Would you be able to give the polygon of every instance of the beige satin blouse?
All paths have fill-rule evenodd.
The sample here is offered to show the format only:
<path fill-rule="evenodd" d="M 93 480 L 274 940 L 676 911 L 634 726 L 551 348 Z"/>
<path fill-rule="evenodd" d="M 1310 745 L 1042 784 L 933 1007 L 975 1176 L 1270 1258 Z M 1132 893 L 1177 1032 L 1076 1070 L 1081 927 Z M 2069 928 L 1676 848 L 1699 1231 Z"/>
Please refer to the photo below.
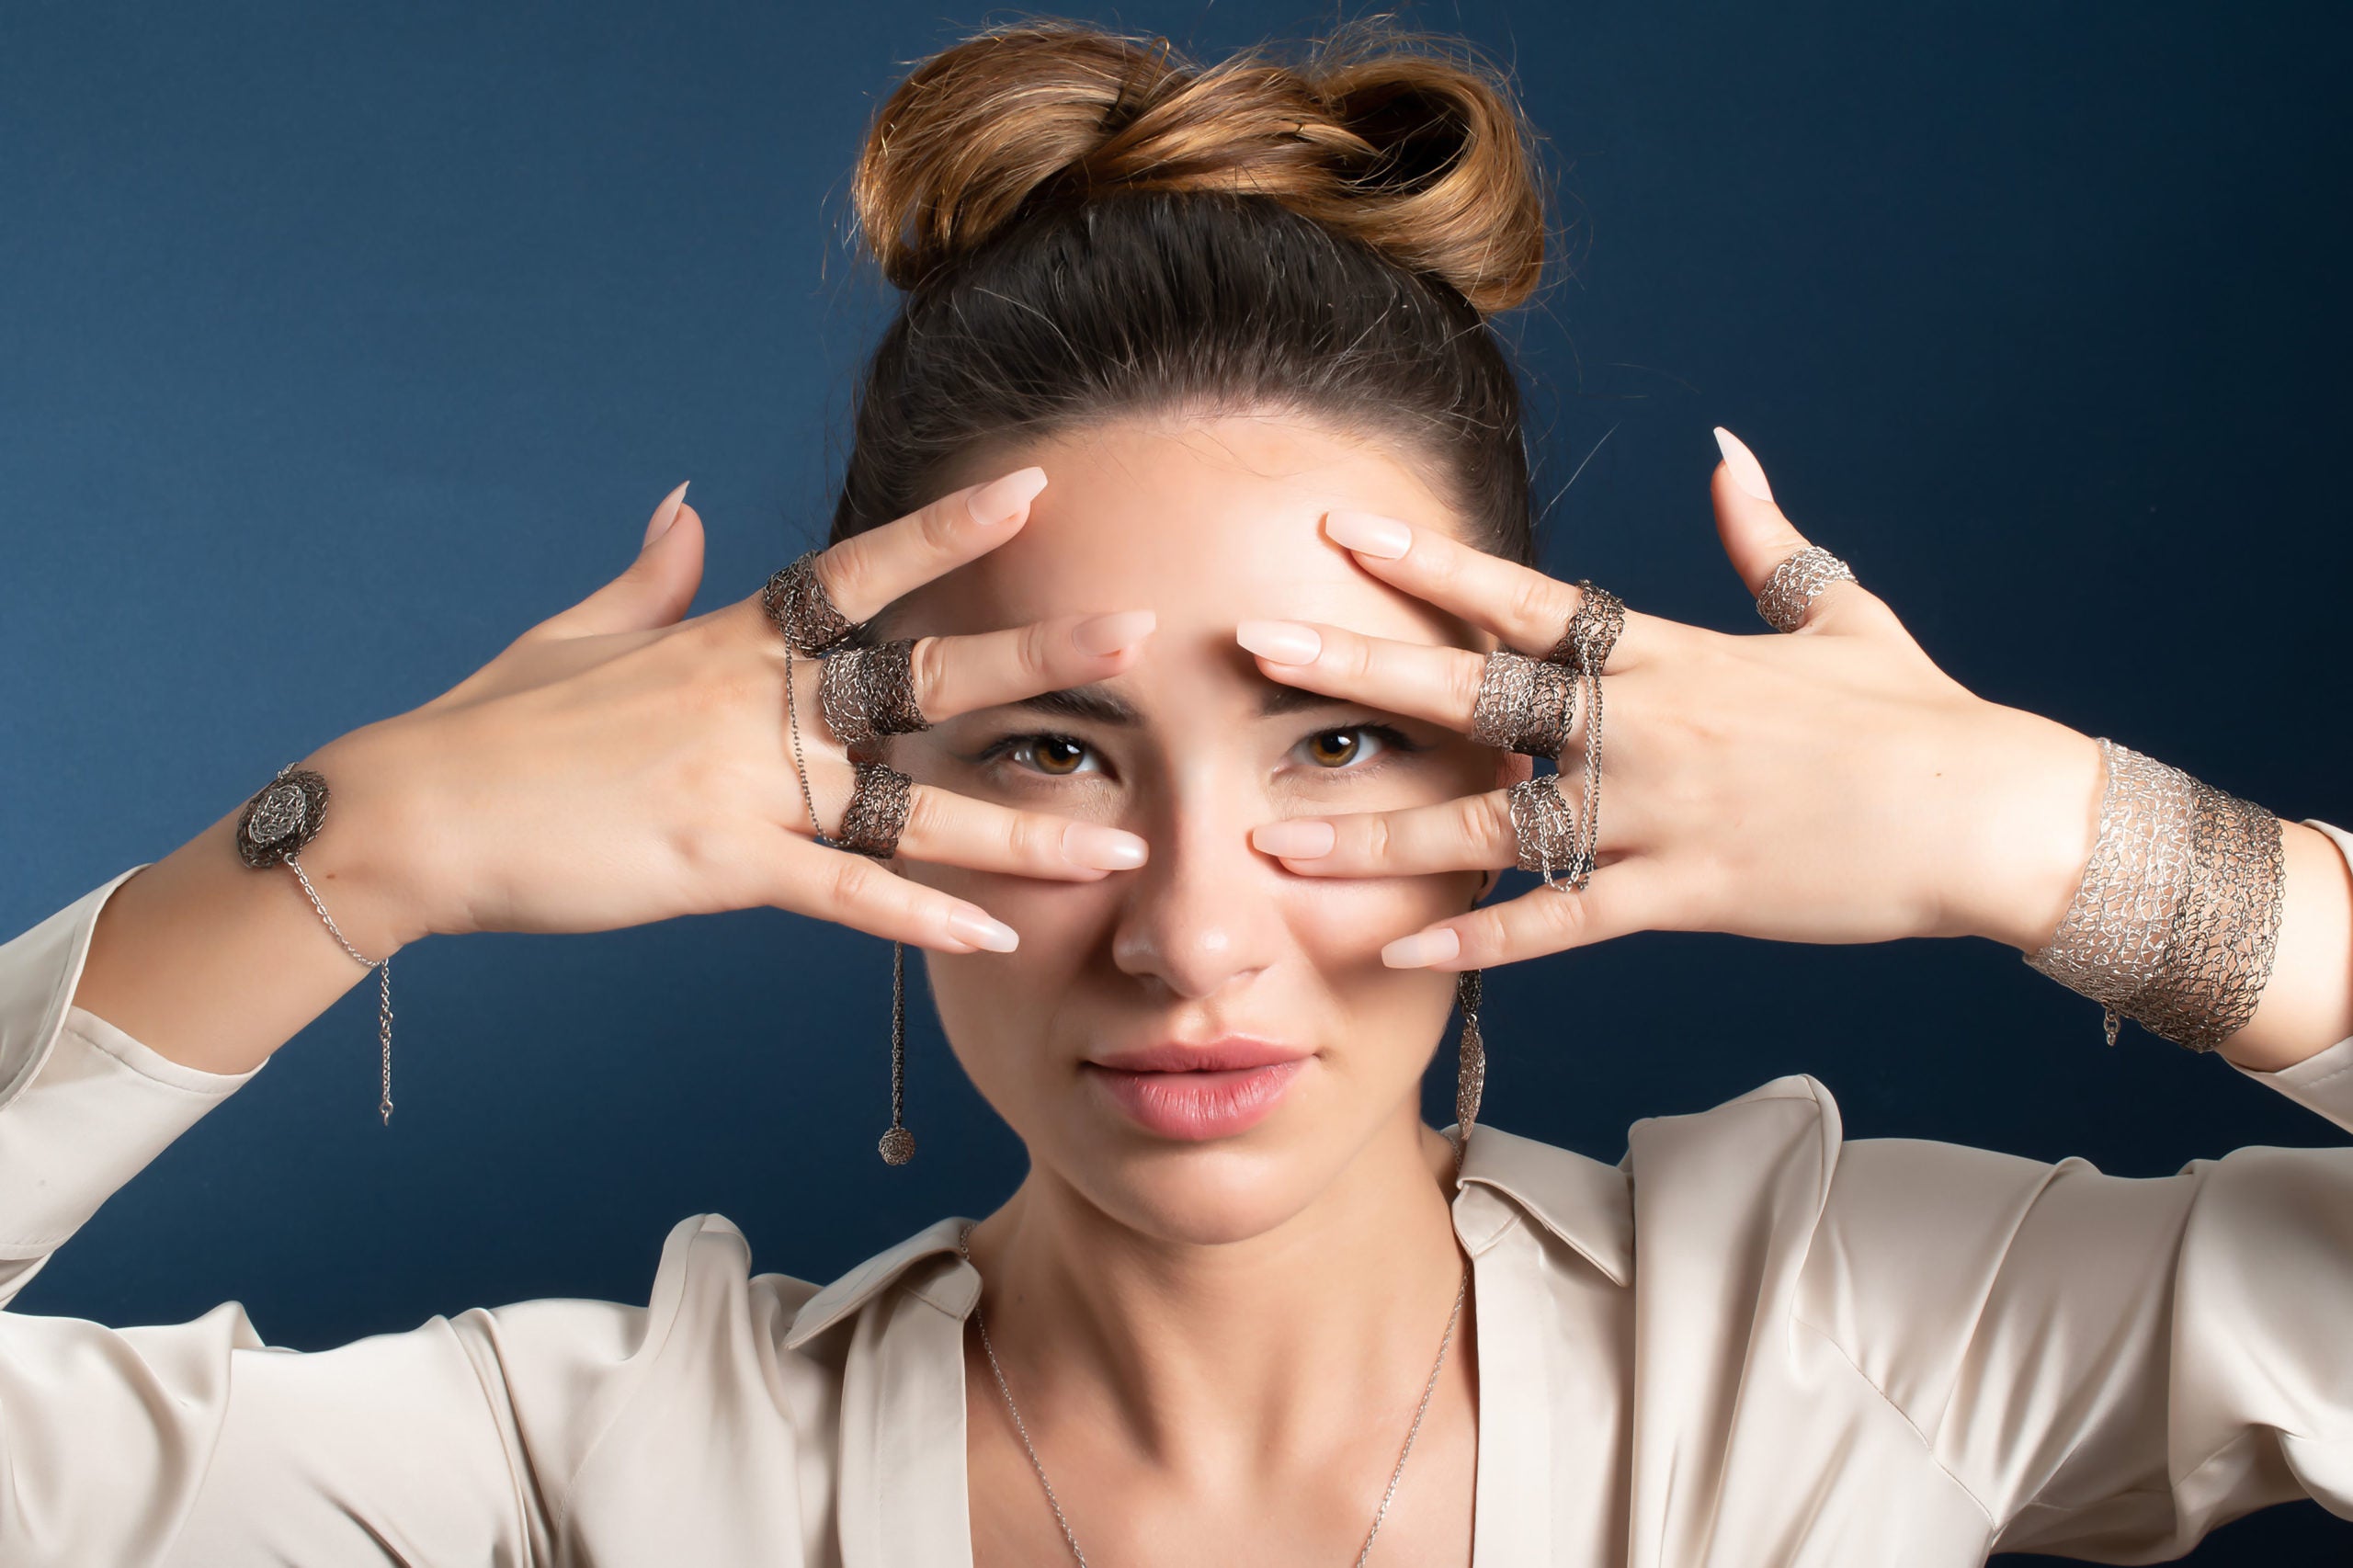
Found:
<path fill-rule="evenodd" d="M 2128 1563 L 2168 1560 L 2240 1513 L 2305 1495 L 2353 1519 L 2353 1144 L 2243 1148 L 2154 1179 L 1908 1138 L 1843 1139 L 1837 1105 L 1820 1081 L 1791 1074 L 1700 1113 L 1638 1119 L 1616 1165 L 1483 1125 L 1471 1140 L 1452 1214 L 1474 1268 L 1479 1378 L 1475 1565 L 1978 1565 L 1992 1550 L 2034 1550 Z M 672 1228 L 644 1304 L 551 1299 L 470 1311 L 315 1354 L 270 1347 L 233 1301 L 185 1324 L 130 1328 L 0 1311 L 0 1563 L 97 1565 L 386 1564 L 948 1568 L 969 1563 L 962 1324 L 978 1293 L 949 1216 L 824 1286 L 752 1268 L 748 1243 L 726 1218 L 703 1213 Z M 71 1004 L 97 913 L 128 870 L 0 949 L 0 1303 L 12 1296 L 121 1183 L 249 1078 L 189 1070 Z M 2353 1038 L 2281 1073 L 2244 1073 L 2353 1131 Z M 2353 835 L 2315 821 L 2349 858 Z"/>

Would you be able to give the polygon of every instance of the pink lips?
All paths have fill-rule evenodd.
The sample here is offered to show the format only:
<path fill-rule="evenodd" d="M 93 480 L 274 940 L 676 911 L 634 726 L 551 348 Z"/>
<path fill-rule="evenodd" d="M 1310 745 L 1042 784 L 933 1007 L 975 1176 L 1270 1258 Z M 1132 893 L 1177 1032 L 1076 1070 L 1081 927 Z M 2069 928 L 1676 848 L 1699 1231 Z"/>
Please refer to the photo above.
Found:
<path fill-rule="evenodd" d="M 1181 1141 L 1203 1141 L 1236 1134 L 1268 1116 L 1313 1051 L 1241 1037 L 1231 1037 L 1198 1047 L 1167 1042 L 1083 1063 L 1086 1072 L 1131 1119 L 1149 1131 Z"/>

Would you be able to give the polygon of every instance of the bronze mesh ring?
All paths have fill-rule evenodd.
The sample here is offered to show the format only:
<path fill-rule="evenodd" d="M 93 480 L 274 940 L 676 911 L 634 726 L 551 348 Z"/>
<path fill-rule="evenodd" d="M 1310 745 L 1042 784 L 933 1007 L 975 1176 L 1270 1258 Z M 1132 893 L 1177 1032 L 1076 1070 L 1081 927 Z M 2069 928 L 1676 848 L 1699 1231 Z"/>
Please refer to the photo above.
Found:
<path fill-rule="evenodd" d="M 847 750 L 868 745 L 879 736 L 921 732 L 931 727 L 916 701 L 912 678 L 912 651 L 915 640 L 910 637 L 873 646 L 850 646 L 838 649 L 824 661 L 819 689 L 821 711 L 827 724 Z"/>
<path fill-rule="evenodd" d="M 858 626 L 841 614 L 813 571 L 813 562 L 823 550 L 812 550 L 772 574 L 761 592 L 761 603 L 769 619 L 793 648 L 805 654 L 821 655 L 847 640 Z"/>
<path fill-rule="evenodd" d="M 1560 887 L 1554 881 L 1555 869 L 1565 869 L 1577 879 L 1590 874 L 1584 851 L 1579 847 L 1574 812 L 1560 791 L 1558 772 L 1514 783 L 1507 790 L 1508 810 L 1517 842 L 1517 864 L 1520 869 L 1539 872 L 1548 886 Z"/>
<path fill-rule="evenodd" d="M 1590 579 L 1578 579 L 1574 585 L 1581 594 L 1580 605 L 1568 621 L 1563 636 L 1545 658 L 1576 672 L 1600 676 L 1625 622 L 1626 603 L 1614 594 L 1595 585 Z"/>
<path fill-rule="evenodd" d="M 852 760 L 856 782 L 835 840 L 840 848 L 886 861 L 893 856 L 911 809 L 912 778 L 882 763 Z"/>
<path fill-rule="evenodd" d="M 1499 648 L 1488 653 L 1472 717 L 1470 737 L 1477 744 L 1506 747 L 1524 755 L 1559 759 L 1573 726 L 1576 701 L 1576 676 L 1563 665 Z"/>

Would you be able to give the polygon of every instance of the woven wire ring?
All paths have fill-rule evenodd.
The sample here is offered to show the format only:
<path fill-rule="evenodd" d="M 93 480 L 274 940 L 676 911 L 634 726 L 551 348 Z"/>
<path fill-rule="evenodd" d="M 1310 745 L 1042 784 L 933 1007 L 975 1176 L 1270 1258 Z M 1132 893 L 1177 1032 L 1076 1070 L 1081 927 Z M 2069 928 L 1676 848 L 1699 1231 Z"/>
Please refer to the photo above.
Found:
<path fill-rule="evenodd" d="M 1834 581 L 1856 581 L 1855 574 L 1846 561 L 1819 545 L 1807 545 L 1779 562 L 1756 597 L 1756 611 L 1777 632 L 1792 632 L 1803 626 L 1812 601 L 1820 591 Z"/>
<path fill-rule="evenodd" d="M 1547 661 L 1563 665 L 1573 671 L 1599 676 L 1625 624 L 1626 606 L 1622 598 L 1582 577 L 1573 585 L 1580 592 L 1580 604 L 1568 621 L 1560 641 L 1546 656 Z"/>
<path fill-rule="evenodd" d="M 824 551 L 814 548 L 774 573 L 761 590 L 761 602 L 768 619 L 793 648 L 805 654 L 820 655 L 847 641 L 860 623 L 853 623 L 841 613 L 813 570 L 813 562 Z"/>
<path fill-rule="evenodd" d="M 911 811 L 912 778 L 882 763 L 852 760 L 856 783 L 835 841 L 840 848 L 881 860 L 892 858 Z"/>
<path fill-rule="evenodd" d="M 1567 745 L 1576 707 L 1576 676 L 1563 665 L 1498 648 L 1487 655 L 1471 721 L 1470 738 L 1479 744 L 1504 747 L 1525 755 L 1557 759 Z"/>
<path fill-rule="evenodd" d="M 1565 868 L 1574 879 L 1590 875 L 1586 855 L 1578 847 L 1574 812 L 1560 792 L 1557 772 L 1517 782 L 1507 789 L 1507 805 L 1517 844 L 1517 865 L 1521 869 L 1539 872 L 1548 886 L 1562 891 L 1565 885 L 1554 880 L 1555 868 Z"/>
<path fill-rule="evenodd" d="M 922 732 L 932 725 L 922 712 L 914 689 L 911 657 L 915 640 L 910 638 L 870 646 L 842 646 L 824 659 L 820 677 L 819 700 L 824 721 L 847 750 L 869 745 L 880 736 Z"/>

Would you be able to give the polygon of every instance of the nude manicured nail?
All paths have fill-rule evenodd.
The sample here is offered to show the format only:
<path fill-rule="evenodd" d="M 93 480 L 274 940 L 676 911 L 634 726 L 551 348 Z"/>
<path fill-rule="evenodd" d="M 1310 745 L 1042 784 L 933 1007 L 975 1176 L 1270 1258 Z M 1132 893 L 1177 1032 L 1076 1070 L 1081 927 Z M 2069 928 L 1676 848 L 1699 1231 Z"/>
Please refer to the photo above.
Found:
<path fill-rule="evenodd" d="M 1732 477 L 1743 491 L 1757 499 L 1771 502 L 1773 495 L 1761 465 L 1751 450 L 1727 429 L 1718 426 L 1713 431 L 1721 452 Z"/>
<path fill-rule="evenodd" d="M 658 505 L 642 541 L 642 549 L 650 546 L 665 533 L 675 521 L 682 506 L 684 494 L 690 482 L 683 482 Z"/>
<path fill-rule="evenodd" d="M 1131 833 L 1097 824 L 1073 821 L 1066 825 L 1063 836 L 1063 854 L 1073 863 L 1093 869 L 1110 870 L 1132 869 L 1144 863 L 1148 850 L 1144 839 Z"/>
<path fill-rule="evenodd" d="M 1449 926 L 1400 937 L 1382 948 L 1381 957 L 1385 966 L 1398 968 L 1416 968 L 1454 958 L 1460 953 L 1460 939 L 1455 930 Z"/>
<path fill-rule="evenodd" d="M 1140 640 L 1154 630 L 1156 624 L 1156 614 L 1149 608 L 1105 614 L 1077 622 L 1071 633 L 1074 643 L 1084 653 L 1099 655 L 1114 653 Z"/>
<path fill-rule="evenodd" d="M 1029 466 L 984 484 L 971 494 L 967 505 L 973 521 L 979 526 L 991 526 L 1006 521 L 1020 512 L 1045 486 L 1048 479 L 1042 468 Z"/>
<path fill-rule="evenodd" d="M 1324 526 L 1328 536 L 1347 549 L 1384 559 L 1395 559 L 1404 556 L 1411 546 L 1411 528 L 1403 522 L 1372 514 L 1348 511 L 1334 511 L 1326 513 Z"/>
<path fill-rule="evenodd" d="M 1310 819 L 1293 819 L 1261 824 L 1252 830 L 1252 843 L 1261 852 L 1286 858 L 1312 858 L 1328 855 L 1336 845 L 1336 830 L 1331 822 Z"/>
<path fill-rule="evenodd" d="M 1301 665 L 1312 663 L 1321 654 L 1321 637 L 1311 626 L 1281 620 L 1245 620 L 1236 625 L 1236 641 L 1248 651 L 1281 664 Z"/>
<path fill-rule="evenodd" d="M 955 937 L 988 950 L 1008 952 L 1016 949 L 1018 940 L 1017 934 L 1010 927 L 988 915 L 975 906 L 966 905 L 951 910 L 948 921 L 949 928 Z"/>

